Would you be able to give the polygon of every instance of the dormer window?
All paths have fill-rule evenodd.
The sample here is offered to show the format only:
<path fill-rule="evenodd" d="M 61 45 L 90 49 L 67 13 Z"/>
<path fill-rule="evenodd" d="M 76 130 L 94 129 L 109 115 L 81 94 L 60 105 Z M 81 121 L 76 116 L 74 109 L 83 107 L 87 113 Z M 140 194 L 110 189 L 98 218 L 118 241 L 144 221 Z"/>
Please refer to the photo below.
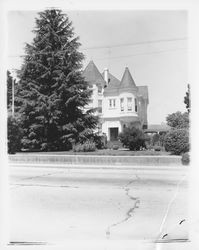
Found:
<path fill-rule="evenodd" d="M 98 86 L 98 94 L 101 94 L 102 92 L 102 87 L 100 86 Z"/>
<path fill-rule="evenodd" d="M 129 97 L 127 99 L 127 109 L 128 111 L 132 111 L 132 99 L 133 98 Z"/>

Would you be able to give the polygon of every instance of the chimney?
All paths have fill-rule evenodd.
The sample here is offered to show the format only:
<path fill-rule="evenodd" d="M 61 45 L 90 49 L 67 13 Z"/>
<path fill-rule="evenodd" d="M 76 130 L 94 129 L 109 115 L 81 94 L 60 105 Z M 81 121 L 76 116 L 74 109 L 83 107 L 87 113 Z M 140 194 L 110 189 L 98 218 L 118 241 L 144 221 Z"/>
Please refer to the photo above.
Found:
<path fill-rule="evenodd" d="M 109 82 L 109 73 L 108 68 L 105 68 L 104 71 L 104 79 L 106 83 L 107 86 Z"/>

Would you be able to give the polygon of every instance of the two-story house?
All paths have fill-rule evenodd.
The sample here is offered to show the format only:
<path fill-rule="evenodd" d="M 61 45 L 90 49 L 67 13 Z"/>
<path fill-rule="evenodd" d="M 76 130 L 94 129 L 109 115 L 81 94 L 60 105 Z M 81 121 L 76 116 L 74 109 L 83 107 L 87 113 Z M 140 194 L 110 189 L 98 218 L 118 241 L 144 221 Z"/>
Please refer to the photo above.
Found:
<path fill-rule="evenodd" d="M 89 84 L 89 85 L 92 90 L 92 94 L 91 101 L 88 108 L 98 108 L 98 114 L 100 118 L 100 122 L 98 127 L 99 131 L 106 134 L 109 141 L 117 140 L 118 134 L 123 131 L 124 128 L 132 126 L 145 129 L 147 126 L 147 117 L 148 95 L 148 90 L 147 86 L 136 86 L 134 81 L 128 68 L 125 69 L 122 79 L 120 81 L 110 73 L 106 68 L 102 74 L 101 74 L 97 68 L 93 61 L 90 61 L 83 73 L 84 78 Z"/>

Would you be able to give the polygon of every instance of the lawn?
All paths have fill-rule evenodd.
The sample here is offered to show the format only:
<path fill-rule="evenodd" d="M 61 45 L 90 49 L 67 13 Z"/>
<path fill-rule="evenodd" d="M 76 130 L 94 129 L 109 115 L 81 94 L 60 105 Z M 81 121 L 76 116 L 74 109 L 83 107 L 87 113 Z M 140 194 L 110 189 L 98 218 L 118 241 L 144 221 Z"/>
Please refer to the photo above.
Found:
<path fill-rule="evenodd" d="M 71 149 L 71 151 L 53 152 L 26 152 L 26 154 L 30 154 L 28 153 L 35 154 L 41 154 L 62 155 L 102 155 L 119 156 L 138 156 L 163 155 L 167 155 L 171 154 L 169 152 L 161 151 L 155 151 L 149 150 L 143 151 L 139 151 L 121 150 L 103 149 L 101 150 L 97 150 L 93 152 L 73 152 Z"/>

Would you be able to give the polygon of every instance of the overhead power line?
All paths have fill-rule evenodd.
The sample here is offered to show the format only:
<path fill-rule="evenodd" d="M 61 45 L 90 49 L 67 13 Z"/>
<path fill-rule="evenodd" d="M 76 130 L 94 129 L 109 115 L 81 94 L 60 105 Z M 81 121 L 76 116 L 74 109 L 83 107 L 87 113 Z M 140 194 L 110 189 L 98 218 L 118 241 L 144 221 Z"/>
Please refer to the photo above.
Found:
<path fill-rule="evenodd" d="M 81 50 L 87 50 L 98 49 L 102 49 L 107 48 L 107 49 L 111 48 L 122 47 L 134 46 L 139 45 L 149 44 L 156 43 L 167 42 L 180 41 L 187 40 L 186 36 L 181 38 L 177 38 L 167 39 L 163 39 L 147 41 L 138 42 L 132 43 L 128 43 L 112 45 L 101 46 L 89 47 L 82 47 Z"/>
<path fill-rule="evenodd" d="M 156 40 L 146 41 L 145 41 L 133 43 L 118 44 L 114 45 L 99 46 L 93 47 L 87 47 L 83 48 L 85 47 L 80 48 L 80 50 L 84 50 L 101 49 L 108 49 L 120 47 L 126 47 L 139 45 L 150 44 L 165 42 L 181 41 L 186 40 L 188 39 L 185 37 L 182 38 L 165 39 Z M 8 57 L 23 57 L 26 55 L 8 55 Z"/>
<path fill-rule="evenodd" d="M 151 52 L 142 53 L 138 53 L 134 54 L 121 56 L 111 57 L 95 58 L 95 60 L 99 60 L 112 59 L 117 59 L 131 57 L 143 55 L 146 55 L 159 54 L 167 52 L 173 52 L 182 50 L 186 50 L 188 48 L 179 48 L 177 49 L 173 49 L 163 50 Z"/>

